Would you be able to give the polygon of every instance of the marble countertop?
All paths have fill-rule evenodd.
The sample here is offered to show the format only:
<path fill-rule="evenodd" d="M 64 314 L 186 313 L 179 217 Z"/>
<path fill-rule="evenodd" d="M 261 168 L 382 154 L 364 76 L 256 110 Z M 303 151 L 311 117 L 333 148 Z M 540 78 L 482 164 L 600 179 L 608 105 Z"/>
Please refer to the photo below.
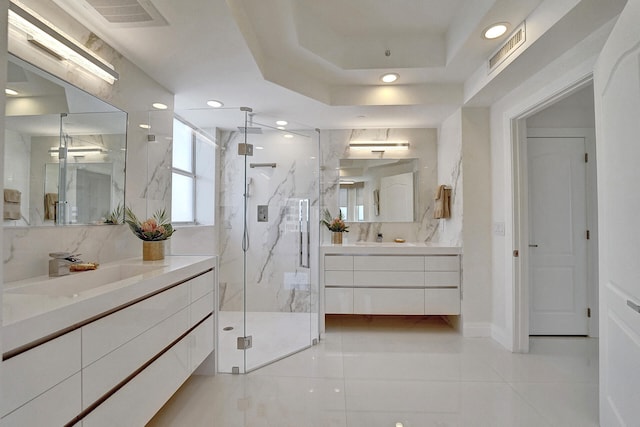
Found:
<path fill-rule="evenodd" d="M 457 246 L 453 246 L 435 243 L 406 243 L 384 242 L 379 243 L 375 242 L 358 242 L 354 243 L 344 243 L 340 245 L 326 244 L 321 246 L 321 252 L 324 254 L 361 254 L 365 255 L 372 254 L 386 254 L 409 255 L 441 255 L 462 254 L 462 248 Z"/>
<path fill-rule="evenodd" d="M 77 272 L 60 278 L 53 278 L 42 276 L 4 284 L 3 295 L 3 351 L 8 351 L 68 327 L 169 285 L 215 267 L 217 257 L 205 256 L 168 256 L 162 261 L 144 261 L 140 258 L 128 259 L 100 265 L 96 271 Z M 95 283 L 107 276 L 115 278 L 96 287 Z M 81 283 L 92 283 L 87 289 L 78 286 Z M 77 286 L 72 291 L 63 288 Z"/>

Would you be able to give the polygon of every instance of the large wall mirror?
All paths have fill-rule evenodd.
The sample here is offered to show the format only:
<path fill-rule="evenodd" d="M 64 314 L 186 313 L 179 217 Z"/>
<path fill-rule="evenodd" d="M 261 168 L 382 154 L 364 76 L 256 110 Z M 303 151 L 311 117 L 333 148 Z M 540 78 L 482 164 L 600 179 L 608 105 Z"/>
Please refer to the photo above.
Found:
<path fill-rule="evenodd" d="M 415 184 L 417 177 L 418 164 L 417 159 L 340 159 L 339 206 L 343 216 L 350 222 L 413 222 L 415 209 Z"/>
<path fill-rule="evenodd" d="M 127 114 L 126 113 L 14 56 L 9 55 L 8 68 L 5 127 L 4 226 L 31 226 L 81 224 L 101 224 L 113 222 L 112 214 L 124 205 Z"/>

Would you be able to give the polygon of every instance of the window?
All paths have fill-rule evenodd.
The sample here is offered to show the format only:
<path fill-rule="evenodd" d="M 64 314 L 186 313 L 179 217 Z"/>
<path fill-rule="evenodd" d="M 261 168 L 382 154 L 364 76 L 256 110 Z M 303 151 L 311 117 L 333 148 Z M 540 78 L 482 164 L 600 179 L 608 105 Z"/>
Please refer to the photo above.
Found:
<path fill-rule="evenodd" d="M 214 183 L 215 145 L 211 139 L 180 120 L 174 118 L 173 129 L 172 182 L 172 222 L 188 224 L 213 225 L 214 220 L 214 203 L 215 187 Z"/>

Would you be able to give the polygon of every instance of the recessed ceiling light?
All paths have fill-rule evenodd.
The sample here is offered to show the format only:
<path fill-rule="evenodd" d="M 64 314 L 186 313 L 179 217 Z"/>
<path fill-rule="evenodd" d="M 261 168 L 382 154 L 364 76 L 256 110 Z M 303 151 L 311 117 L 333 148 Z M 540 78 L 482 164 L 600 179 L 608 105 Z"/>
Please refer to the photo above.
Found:
<path fill-rule="evenodd" d="M 289 123 L 287 121 L 283 120 L 278 120 L 277 122 L 276 120 L 276 125 L 281 126 L 285 126 Z"/>
<path fill-rule="evenodd" d="M 288 139 L 295 137 L 291 134 L 286 134 L 285 133 L 284 138 L 290 138 Z"/>
<path fill-rule="evenodd" d="M 380 78 L 381 81 L 385 83 L 390 83 L 394 82 L 399 78 L 399 74 L 395 73 L 389 73 L 382 75 Z"/>
<path fill-rule="evenodd" d="M 492 25 L 484 30 L 483 35 L 484 38 L 489 40 L 497 38 L 505 34 L 508 28 L 506 23 L 498 23 Z"/>
<path fill-rule="evenodd" d="M 207 105 L 214 108 L 219 108 L 223 106 L 224 105 L 221 101 L 215 100 L 209 100 L 208 102 L 207 100 Z"/>
<path fill-rule="evenodd" d="M 12 89 L 6 88 L 5 90 L 5 94 L 13 96 L 18 95 L 18 92 Z"/>
<path fill-rule="evenodd" d="M 150 129 L 150 125 L 146 124 L 139 124 L 139 127 L 145 129 Z"/>
<path fill-rule="evenodd" d="M 278 126 L 277 129 L 280 130 L 284 130 L 287 129 L 283 126 Z"/>
<path fill-rule="evenodd" d="M 160 110 L 164 110 L 168 108 L 168 106 L 167 105 L 162 103 L 157 102 L 152 104 L 153 108 L 159 109 Z"/>

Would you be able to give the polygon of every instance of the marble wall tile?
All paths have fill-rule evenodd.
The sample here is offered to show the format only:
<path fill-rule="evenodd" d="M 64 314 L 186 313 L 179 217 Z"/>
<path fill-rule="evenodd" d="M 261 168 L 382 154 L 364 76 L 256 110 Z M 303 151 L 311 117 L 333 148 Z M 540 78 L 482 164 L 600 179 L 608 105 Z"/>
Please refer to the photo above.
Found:
<path fill-rule="evenodd" d="M 434 197 L 438 185 L 437 178 L 438 171 L 437 156 L 437 129 L 383 129 L 321 130 L 321 207 L 329 209 L 332 214 L 336 214 L 338 210 L 339 160 L 343 158 L 380 158 L 380 154 L 349 150 L 349 142 L 361 140 L 381 141 L 394 140 L 406 140 L 411 144 L 407 152 L 392 152 L 384 153 L 382 158 L 417 158 L 419 166 L 415 203 L 416 207 L 416 216 L 414 222 L 373 222 L 365 223 L 349 222 L 349 232 L 345 236 L 347 242 L 366 241 L 375 241 L 378 233 L 382 233 L 384 241 L 390 241 L 396 238 L 403 238 L 410 242 L 438 242 L 437 220 L 433 219 Z M 322 243 L 330 243 L 330 232 L 323 226 L 322 233 Z"/>
<path fill-rule="evenodd" d="M 308 205 L 311 216 L 308 224 L 311 242 L 317 241 L 318 225 L 318 180 L 317 137 L 311 133 L 307 136 L 294 135 L 293 139 L 284 139 L 281 132 L 266 132 L 262 135 L 252 136 L 251 141 L 255 147 L 253 156 L 247 158 L 246 189 L 244 171 L 244 157 L 237 154 L 238 143 L 243 142 L 243 135 L 237 132 L 229 132 L 221 135 L 220 200 L 220 301 L 222 310 L 240 310 L 243 306 L 245 296 L 248 311 L 269 311 L 306 312 L 317 306 L 317 275 L 311 273 L 317 270 L 318 247 L 311 244 L 310 259 L 314 260 L 313 270 L 299 266 L 300 215 L 301 201 L 304 209 Z M 247 219 L 248 233 L 243 239 L 243 215 L 245 190 L 248 195 Z M 257 205 L 268 206 L 268 221 L 259 223 L 257 215 Z M 275 163 L 276 167 L 251 167 L 252 164 Z M 243 277 L 244 252 L 246 250 L 246 284 Z M 246 286 L 246 296 L 242 290 Z"/>

